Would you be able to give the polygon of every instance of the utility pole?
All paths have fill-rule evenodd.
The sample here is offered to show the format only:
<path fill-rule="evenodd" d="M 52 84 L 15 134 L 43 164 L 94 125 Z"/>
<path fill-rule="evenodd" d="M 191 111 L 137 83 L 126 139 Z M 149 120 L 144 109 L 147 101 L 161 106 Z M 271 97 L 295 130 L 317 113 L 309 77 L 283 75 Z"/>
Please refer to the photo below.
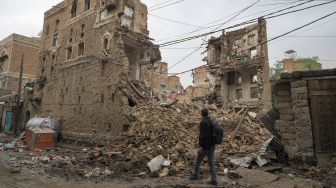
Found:
<path fill-rule="evenodd" d="M 21 58 L 20 71 L 19 78 L 18 91 L 16 99 L 16 107 L 15 114 L 14 131 L 14 135 L 18 134 L 17 133 L 18 126 L 19 122 L 19 115 L 20 109 L 19 111 L 20 102 L 21 90 L 22 80 L 23 70 L 24 54 L 22 54 Z"/>

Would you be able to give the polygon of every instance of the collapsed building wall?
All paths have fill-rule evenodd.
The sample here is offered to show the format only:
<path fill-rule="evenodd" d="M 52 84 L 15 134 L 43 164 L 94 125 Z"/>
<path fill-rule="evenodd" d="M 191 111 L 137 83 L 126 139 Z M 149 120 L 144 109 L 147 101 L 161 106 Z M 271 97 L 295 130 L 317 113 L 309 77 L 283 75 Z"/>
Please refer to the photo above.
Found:
<path fill-rule="evenodd" d="M 217 104 L 226 106 L 227 107 L 257 107 L 261 105 L 271 105 L 271 94 L 270 87 L 269 70 L 267 42 L 266 20 L 262 19 L 259 19 L 258 23 L 245 27 L 241 29 L 224 33 L 219 38 L 212 37 L 209 41 L 206 60 L 210 70 L 210 73 L 214 75 L 216 79 L 215 84 L 215 93 L 217 97 Z"/>
<path fill-rule="evenodd" d="M 129 106 L 134 106 L 134 97 L 129 91 L 131 82 L 141 80 L 141 64 L 154 62 L 161 59 L 159 49 L 148 39 L 147 22 L 147 10 L 145 5 L 138 0 L 127 1 L 123 0 L 118 1 L 112 0 L 93 0 L 89 1 L 79 0 L 65 0 L 45 13 L 44 26 L 42 41 L 42 58 L 39 68 L 39 79 L 36 85 L 34 96 L 31 100 L 34 113 L 39 115 L 60 118 L 63 131 L 103 134 L 119 134 L 128 123 L 127 111 Z"/>

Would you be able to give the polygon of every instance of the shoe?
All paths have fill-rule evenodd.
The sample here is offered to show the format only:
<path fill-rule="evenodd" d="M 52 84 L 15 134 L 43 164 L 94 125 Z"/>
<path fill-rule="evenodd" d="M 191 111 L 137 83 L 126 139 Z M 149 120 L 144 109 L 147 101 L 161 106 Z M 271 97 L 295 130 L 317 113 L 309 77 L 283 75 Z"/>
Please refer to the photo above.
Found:
<path fill-rule="evenodd" d="M 207 183 L 213 185 L 217 186 L 218 182 L 217 184 L 217 181 L 210 181 Z"/>
<path fill-rule="evenodd" d="M 198 180 L 199 179 L 196 175 L 192 175 L 187 177 L 189 178 L 187 179 L 192 180 Z"/>

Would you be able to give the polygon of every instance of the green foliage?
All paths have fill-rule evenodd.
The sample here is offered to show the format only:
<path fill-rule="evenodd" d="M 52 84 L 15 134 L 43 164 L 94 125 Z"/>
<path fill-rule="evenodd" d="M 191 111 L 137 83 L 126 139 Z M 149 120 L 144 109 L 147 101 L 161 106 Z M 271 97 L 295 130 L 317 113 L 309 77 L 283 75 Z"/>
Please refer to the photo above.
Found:
<path fill-rule="evenodd" d="M 270 70 L 271 80 L 273 81 L 279 79 L 281 74 L 281 73 L 285 72 L 283 70 L 283 66 L 282 62 L 278 61 L 277 62 L 275 65 L 275 67 L 271 67 Z"/>
<path fill-rule="evenodd" d="M 299 67 L 299 71 L 305 71 L 320 70 L 322 69 L 322 65 L 321 64 L 316 61 L 318 61 L 318 57 L 311 57 L 313 58 L 308 58 L 300 59 L 298 60 L 303 62 L 303 64 Z"/>

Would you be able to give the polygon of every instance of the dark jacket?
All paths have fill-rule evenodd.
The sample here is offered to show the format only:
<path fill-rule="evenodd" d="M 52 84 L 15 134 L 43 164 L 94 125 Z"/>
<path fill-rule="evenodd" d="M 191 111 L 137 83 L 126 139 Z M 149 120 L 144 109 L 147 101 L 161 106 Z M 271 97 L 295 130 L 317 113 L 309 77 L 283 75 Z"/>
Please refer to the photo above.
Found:
<path fill-rule="evenodd" d="M 210 118 L 208 117 L 204 117 L 200 123 L 199 128 L 200 126 L 199 143 L 199 147 L 203 147 L 202 148 L 207 150 L 211 149 L 211 147 L 215 144 L 212 144 L 212 122 Z"/>

